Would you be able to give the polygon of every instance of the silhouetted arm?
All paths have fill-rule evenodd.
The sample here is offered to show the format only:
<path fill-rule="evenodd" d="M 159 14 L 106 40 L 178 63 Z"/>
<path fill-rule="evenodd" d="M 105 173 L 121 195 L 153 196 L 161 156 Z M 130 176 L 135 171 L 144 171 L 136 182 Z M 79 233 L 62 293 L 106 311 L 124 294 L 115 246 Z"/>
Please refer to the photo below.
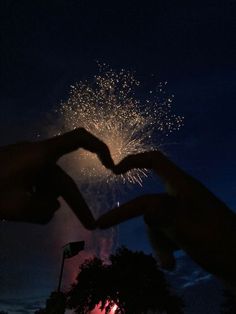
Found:
<path fill-rule="evenodd" d="M 29 143 L 20 143 L 0 148 L 0 218 L 15 221 L 25 221 L 39 223 L 46 223 L 51 219 L 55 211 L 60 205 L 57 199 L 60 195 L 66 201 L 86 228 L 91 229 L 95 228 L 95 221 L 81 194 L 72 178 L 61 169 L 56 163 L 60 157 L 77 149 L 83 148 L 97 154 L 104 165 L 109 168 L 115 167 L 114 166 L 108 147 L 101 141 L 84 129 L 80 128 L 56 137 L 41 141 Z"/>

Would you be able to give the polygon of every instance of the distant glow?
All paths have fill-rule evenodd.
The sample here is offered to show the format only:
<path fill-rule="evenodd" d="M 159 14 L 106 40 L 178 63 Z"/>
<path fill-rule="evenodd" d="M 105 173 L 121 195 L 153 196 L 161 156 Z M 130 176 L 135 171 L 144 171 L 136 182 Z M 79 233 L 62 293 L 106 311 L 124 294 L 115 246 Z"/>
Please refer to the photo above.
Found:
<path fill-rule="evenodd" d="M 92 83 L 84 82 L 77 83 L 71 87 L 69 98 L 63 102 L 58 110 L 62 126 L 58 133 L 60 133 L 80 127 L 84 127 L 106 143 L 110 150 L 116 164 L 127 155 L 155 149 L 161 144 L 162 138 L 168 135 L 173 131 L 179 129 L 183 123 L 183 117 L 175 115 L 171 112 L 171 104 L 174 96 L 168 97 L 160 102 L 148 99 L 142 102 L 135 97 L 135 89 L 140 84 L 131 73 L 124 70 L 117 72 L 110 69 L 104 71 L 104 67 L 102 67 L 101 75 L 94 76 Z M 120 176 L 116 176 L 99 162 L 95 154 L 82 150 L 78 153 L 74 153 L 73 157 L 76 162 L 79 172 L 80 181 L 93 183 L 104 182 L 110 183 L 117 182 L 142 184 L 142 180 L 146 175 L 146 171 L 141 169 L 137 169 L 130 171 L 126 174 Z M 153 136 L 154 132 L 158 133 L 159 143 L 157 143 L 157 139 Z M 163 88 L 166 83 L 159 85 L 159 93 Z M 148 93 L 152 94 L 152 90 Z"/>

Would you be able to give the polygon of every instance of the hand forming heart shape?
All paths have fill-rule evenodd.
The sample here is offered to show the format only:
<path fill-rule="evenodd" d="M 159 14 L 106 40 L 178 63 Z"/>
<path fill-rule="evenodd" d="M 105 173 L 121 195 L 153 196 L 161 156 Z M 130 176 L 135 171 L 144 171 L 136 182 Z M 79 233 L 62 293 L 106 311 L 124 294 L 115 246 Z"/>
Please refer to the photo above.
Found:
<path fill-rule="evenodd" d="M 197 180 L 186 173 L 178 167 L 159 151 L 152 151 L 129 156 L 120 162 L 114 169 L 115 173 L 123 173 L 134 168 L 145 168 L 152 169 L 163 181 L 166 187 L 166 193 L 141 196 L 115 209 L 104 215 L 97 221 L 97 225 L 101 228 L 107 228 L 139 215 L 143 215 L 145 221 L 149 228 L 150 239 L 160 259 L 162 266 L 168 269 L 173 269 L 175 265 L 174 251 L 178 249 L 182 249 L 193 258 L 192 259 L 205 269 L 223 280 L 236 289 L 236 215 L 228 207 Z"/>
<path fill-rule="evenodd" d="M 128 156 L 117 165 L 113 163 L 108 147 L 101 141 L 84 129 L 80 128 L 62 135 L 43 141 L 11 145 L 0 149 L 0 218 L 15 221 L 42 223 L 48 222 L 60 205 L 56 199 L 61 195 L 87 229 L 93 229 L 97 226 L 101 228 L 107 228 L 131 218 L 142 215 L 149 228 L 150 238 L 154 245 L 163 267 L 171 269 L 175 266 L 174 251 L 179 248 L 184 250 L 201 266 L 225 281 L 232 286 L 236 288 L 236 216 L 228 207 L 199 182 L 179 168 L 159 151 L 154 151 Z M 166 186 L 167 193 L 141 196 L 115 209 L 99 218 L 96 222 L 74 181 L 56 163 L 61 156 L 79 148 L 83 148 L 97 154 L 102 163 L 118 175 L 134 168 L 148 168 L 154 170 L 161 178 Z"/>

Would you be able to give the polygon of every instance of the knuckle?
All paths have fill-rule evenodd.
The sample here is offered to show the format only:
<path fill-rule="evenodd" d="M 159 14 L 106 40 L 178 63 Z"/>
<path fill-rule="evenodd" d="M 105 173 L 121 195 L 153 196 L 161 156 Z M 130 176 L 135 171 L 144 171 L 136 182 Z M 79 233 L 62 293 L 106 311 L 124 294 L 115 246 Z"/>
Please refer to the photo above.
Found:
<path fill-rule="evenodd" d="M 80 127 L 76 130 L 80 133 L 83 134 L 88 133 L 86 129 L 84 127 Z"/>

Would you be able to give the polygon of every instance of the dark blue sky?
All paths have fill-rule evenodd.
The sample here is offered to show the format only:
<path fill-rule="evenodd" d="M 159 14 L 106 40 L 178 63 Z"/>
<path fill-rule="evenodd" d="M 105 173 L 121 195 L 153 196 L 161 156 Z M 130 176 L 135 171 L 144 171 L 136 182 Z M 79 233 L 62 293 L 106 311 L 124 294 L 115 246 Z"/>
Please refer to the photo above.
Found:
<path fill-rule="evenodd" d="M 31 1 L 1 0 L 1 73 L 0 82 L 1 90 L 0 141 L 2 145 L 25 139 L 32 139 L 37 131 L 46 124 L 45 117 L 60 100 L 66 98 L 71 84 L 77 81 L 91 78 L 97 71 L 96 60 L 108 63 L 112 68 L 118 69 L 123 68 L 136 71 L 138 78 L 147 90 L 155 88 L 155 84 L 161 81 L 168 81 L 168 92 L 175 94 L 174 110 L 185 116 L 185 127 L 168 140 L 177 144 L 165 147 L 172 159 L 202 181 L 214 192 L 235 210 L 236 208 L 236 148 L 235 144 L 236 130 L 235 118 L 236 114 L 236 64 L 235 60 L 236 50 L 235 36 L 236 28 L 236 0 L 212 1 L 171 1 L 167 0 L 145 1 L 88 1 L 83 0 Z M 50 256 L 50 249 L 54 244 L 54 239 L 48 244 L 46 237 L 56 238 L 57 228 L 54 221 L 54 234 L 50 226 L 43 227 L 9 224 L 0 227 L 3 246 L 1 258 L 0 274 L 3 284 L 0 290 L 0 299 L 9 298 L 22 291 L 22 296 L 28 294 L 32 289 L 32 295 L 39 295 L 38 291 L 45 295 L 52 289 L 57 270 L 53 265 L 55 258 Z M 124 243 L 133 248 L 150 250 L 142 223 L 139 219 L 120 227 L 120 243 Z M 136 190 L 133 194 L 158 190 L 152 181 L 148 181 L 142 191 Z M 46 250 L 45 257 L 41 256 L 42 250 Z M 37 290 L 36 281 L 41 278 Z M 14 267 L 17 259 L 18 271 Z"/>

